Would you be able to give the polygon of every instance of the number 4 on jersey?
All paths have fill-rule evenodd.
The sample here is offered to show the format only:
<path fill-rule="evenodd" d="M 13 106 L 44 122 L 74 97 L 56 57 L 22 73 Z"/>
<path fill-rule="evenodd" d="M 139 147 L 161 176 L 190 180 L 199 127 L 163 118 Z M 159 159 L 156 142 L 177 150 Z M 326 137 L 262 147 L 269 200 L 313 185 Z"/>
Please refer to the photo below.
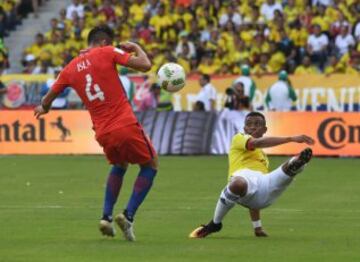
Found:
<path fill-rule="evenodd" d="M 98 84 L 93 84 L 92 82 L 92 78 L 90 74 L 87 74 L 86 77 L 86 89 L 85 87 L 86 94 L 90 102 L 96 99 L 100 99 L 102 101 L 106 100 L 103 92 Z M 94 91 L 92 94 L 92 86 Z"/>

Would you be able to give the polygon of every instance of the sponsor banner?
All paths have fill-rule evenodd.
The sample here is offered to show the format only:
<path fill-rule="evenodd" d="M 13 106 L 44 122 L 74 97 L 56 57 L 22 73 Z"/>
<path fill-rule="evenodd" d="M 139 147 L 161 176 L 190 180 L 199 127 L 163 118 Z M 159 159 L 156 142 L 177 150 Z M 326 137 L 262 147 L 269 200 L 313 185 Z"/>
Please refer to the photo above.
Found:
<path fill-rule="evenodd" d="M 16 111 L 3 110 L 0 115 L 0 154 L 98 154 L 103 152 L 95 139 L 90 117 L 87 111 L 54 110 L 38 120 L 34 118 L 33 112 L 29 110 L 25 111 L 20 110 Z M 212 135 L 217 116 L 216 113 L 176 112 L 164 112 L 149 111 L 136 114 L 142 124 L 146 132 L 152 140 L 155 148 L 158 153 L 163 155 L 170 154 L 209 154 L 210 150 Z"/>
<path fill-rule="evenodd" d="M 95 140 L 89 113 L 85 111 L 52 111 L 44 117 L 38 120 L 34 118 L 32 111 L 6 111 L 1 111 L 0 118 L 0 154 L 93 154 L 102 153 L 102 150 Z"/>
<path fill-rule="evenodd" d="M 302 112 L 284 113 L 270 112 L 266 114 L 268 129 L 267 136 L 290 136 L 304 134 L 311 136 L 316 140 L 316 144 L 312 147 L 316 155 L 341 156 L 360 156 L 360 117 L 359 113 L 334 113 L 320 112 L 316 113 Z M 270 154 L 296 154 L 307 145 L 291 143 L 284 145 L 266 149 L 265 151 Z"/>
<path fill-rule="evenodd" d="M 292 75 L 289 77 L 298 96 L 298 100 L 294 104 L 294 109 L 301 111 L 330 111 L 343 112 L 347 111 L 351 112 L 356 111 L 360 111 L 360 75 L 351 75 L 339 74 L 330 76 L 320 75 Z M 10 103 L 9 107 L 17 107 L 19 104 L 24 106 L 37 104 L 40 100 L 39 92 L 42 85 L 49 79 L 54 77 L 50 75 L 3 75 L 0 79 L 7 84 L 16 83 L 23 86 L 25 90 L 25 102 L 20 104 L 19 99 L 16 103 Z M 196 96 L 200 89 L 198 76 L 192 76 L 187 78 L 187 83 L 184 89 L 173 95 L 174 110 L 179 111 L 183 110 L 188 111 L 192 110 L 193 104 L 196 100 Z M 276 74 L 271 76 L 253 77 L 257 87 L 256 95 L 253 101 L 253 108 L 257 110 L 264 108 L 264 101 L 267 89 L 278 80 Z M 218 91 L 216 104 L 218 111 L 223 108 L 225 96 L 225 91 L 238 76 L 212 76 L 212 82 Z M 150 84 L 157 79 L 153 76 L 149 78 L 143 75 L 131 76 L 136 85 L 135 100 L 136 105 L 148 91 Z"/>
<path fill-rule="evenodd" d="M 102 150 L 95 140 L 90 117 L 87 111 L 53 111 L 39 120 L 34 119 L 32 111 L 5 111 L 0 114 L 0 154 L 100 154 Z M 243 130 L 243 124 L 246 114 L 241 112 L 231 111 L 217 113 L 195 112 L 163 112 L 149 111 L 136 114 L 143 127 L 152 140 L 155 148 L 160 155 L 174 154 L 224 154 L 228 152 L 231 141 L 233 135 Z M 329 113 L 291 112 L 287 113 L 269 112 L 266 114 L 268 130 L 266 136 L 289 136 L 305 134 L 314 138 L 317 142 L 313 147 L 315 155 L 340 156 L 360 156 L 360 118 L 358 113 Z M 292 143 L 264 150 L 269 154 L 282 155 L 296 154 L 307 145 Z"/>

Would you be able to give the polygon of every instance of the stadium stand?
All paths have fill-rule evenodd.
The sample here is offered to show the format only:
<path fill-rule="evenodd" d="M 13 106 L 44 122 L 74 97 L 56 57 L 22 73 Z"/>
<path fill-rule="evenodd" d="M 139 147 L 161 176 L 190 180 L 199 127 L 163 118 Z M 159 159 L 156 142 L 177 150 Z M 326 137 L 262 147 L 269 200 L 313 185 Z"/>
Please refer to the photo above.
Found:
<path fill-rule="evenodd" d="M 85 39 L 91 27 L 104 23 L 111 25 L 116 30 L 116 43 L 127 40 L 136 41 L 145 46 L 154 64 L 153 73 L 166 61 L 176 61 L 182 65 L 188 73 L 227 74 L 240 74 L 240 64 L 251 64 L 252 72 L 259 75 L 276 73 L 283 69 L 291 73 L 359 73 L 360 69 L 360 0 L 315 0 L 311 1 L 295 0 L 276 1 L 272 0 L 239 0 L 229 1 L 207 0 L 167 0 L 161 1 L 151 0 L 147 1 L 143 0 L 130 1 L 92 0 L 87 1 L 73 0 L 71 5 L 61 11 L 58 17 L 51 19 L 51 31 L 37 34 L 35 43 L 24 50 L 23 58 L 32 54 L 38 63 L 48 67 L 63 66 L 85 46 Z"/>
<path fill-rule="evenodd" d="M 4 43 L 4 38 L 9 36 L 11 31 L 16 30 L 18 26 L 22 24 L 23 19 L 27 17 L 30 13 L 34 13 L 34 17 L 38 17 L 38 7 L 43 4 L 46 0 L 2 0 L 0 3 L 0 75 L 4 72 L 9 68 L 9 52 Z"/>

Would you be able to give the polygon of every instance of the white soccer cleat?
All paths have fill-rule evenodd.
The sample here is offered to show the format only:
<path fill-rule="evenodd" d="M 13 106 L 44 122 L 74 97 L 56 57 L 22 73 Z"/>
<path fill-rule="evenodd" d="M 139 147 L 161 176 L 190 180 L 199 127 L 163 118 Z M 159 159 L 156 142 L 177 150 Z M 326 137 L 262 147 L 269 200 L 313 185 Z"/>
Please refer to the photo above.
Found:
<path fill-rule="evenodd" d="M 135 237 L 133 229 L 133 222 L 131 222 L 126 218 L 124 214 L 121 213 L 115 217 L 115 221 L 122 231 L 125 239 L 129 241 L 135 241 Z"/>
<path fill-rule="evenodd" d="M 116 236 L 115 235 L 115 230 L 113 226 L 113 223 L 106 220 L 101 220 L 99 224 L 99 229 L 102 234 L 102 235 L 112 237 Z"/>

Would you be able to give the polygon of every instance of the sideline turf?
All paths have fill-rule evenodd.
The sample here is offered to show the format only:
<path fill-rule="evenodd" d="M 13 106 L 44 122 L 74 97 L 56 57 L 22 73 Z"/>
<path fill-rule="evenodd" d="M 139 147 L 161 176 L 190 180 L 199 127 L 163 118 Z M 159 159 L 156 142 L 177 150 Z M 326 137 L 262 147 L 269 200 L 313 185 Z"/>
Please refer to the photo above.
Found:
<path fill-rule="evenodd" d="M 204 240 L 191 240 L 186 237 L 192 229 L 210 219 L 219 193 L 226 183 L 227 157 L 161 157 L 160 162 L 161 168 L 155 183 L 155 187 L 138 213 L 135 228 L 138 241 L 134 243 L 126 243 L 119 234 L 113 239 L 102 238 L 97 229 L 98 222 L 101 212 L 104 184 L 109 167 L 101 156 L 0 156 L 0 261 L 54 262 L 61 261 L 227 261 L 360 261 L 360 159 L 315 159 L 307 169 L 274 205 L 263 211 L 263 224 L 270 237 L 265 239 L 258 239 L 252 236 L 252 230 L 247 211 L 243 208 L 237 207 L 225 218 L 223 231 Z M 131 167 L 126 177 L 116 211 L 120 211 L 127 201 L 137 171 L 137 167 Z M 270 158 L 273 168 L 286 158 Z"/>

